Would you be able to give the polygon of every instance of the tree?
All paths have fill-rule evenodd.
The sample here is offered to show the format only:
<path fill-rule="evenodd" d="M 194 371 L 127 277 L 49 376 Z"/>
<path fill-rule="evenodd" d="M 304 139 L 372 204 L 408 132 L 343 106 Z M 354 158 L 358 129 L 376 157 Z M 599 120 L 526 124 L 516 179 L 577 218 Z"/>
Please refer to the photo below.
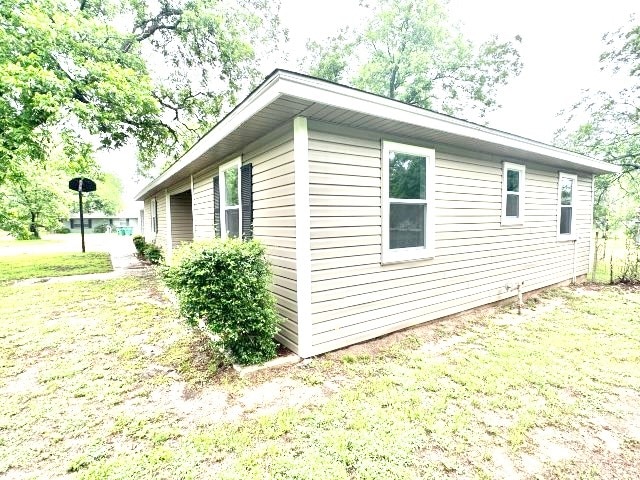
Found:
<path fill-rule="evenodd" d="M 137 145 L 139 166 L 143 170 L 151 166 L 158 155 L 175 158 L 217 120 L 222 111 L 234 102 L 237 92 L 257 78 L 255 45 L 273 46 L 282 36 L 278 27 L 277 5 L 259 0 L 240 0 L 235 3 L 219 0 L 161 0 L 154 2 L 134 0 L 4 0 L 0 4 L 0 169 L 0 184 L 20 173 L 19 163 L 25 159 L 44 162 L 48 151 L 60 140 L 68 147 L 80 144 L 91 147 L 96 140 L 101 148 L 116 149 L 132 141 Z"/>
<path fill-rule="evenodd" d="M 345 29 L 324 44 L 308 42 L 309 56 L 305 59 L 311 74 L 333 81 L 345 82 L 362 89 L 408 103 L 452 114 L 470 115 L 474 109 L 481 118 L 488 110 L 496 107 L 497 88 L 507 83 L 510 77 L 520 73 L 521 64 L 518 52 L 512 42 L 500 42 L 496 36 L 477 46 L 463 36 L 461 32 L 449 22 L 445 11 L 436 0 L 378 0 L 377 4 L 369 6 L 375 13 L 362 29 Z"/>
<path fill-rule="evenodd" d="M 96 178 L 96 191 L 85 194 L 83 202 L 83 211 L 87 213 L 101 212 L 106 215 L 113 216 L 120 212 L 123 207 L 122 194 L 123 190 L 122 183 L 118 177 L 110 173 L 105 173 Z M 75 213 L 79 212 L 79 205 L 77 199 L 77 195 L 73 195 L 71 211 Z"/>
<path fill-rule="evenodd" d="M 582 99 L 567 111 L 563 112 L 567 126 L 555 133 L 555 143 L 566 148 L 619 165 L 622 169 L 620 174 L 596 177 L 595 190 L 595 220 L 598 227 L 603 230 L 614 228 L 637 214 L 636 209 L 640 202 L 640 25 L 632 18 L 630 24 L 616 32 L 604 35 L 607 50 L 600 56 L 601 69 L 611 74 L 612 84 L 620 86 L 609 91 L 585 91 Z"/>
<path fill-rule="evenodd" d="M 38 239 L 42 228 L 52 230 L 61 225 L 59 220 L 68 214 L 68 198 L 65 192 L 66 182 L 63 172 L 35 162 L 21 162 L 19 176 L 0 187 L 0 197 L 4 198 L 0 204 L 0 229 L 8 231 L 19 239 Z"/>

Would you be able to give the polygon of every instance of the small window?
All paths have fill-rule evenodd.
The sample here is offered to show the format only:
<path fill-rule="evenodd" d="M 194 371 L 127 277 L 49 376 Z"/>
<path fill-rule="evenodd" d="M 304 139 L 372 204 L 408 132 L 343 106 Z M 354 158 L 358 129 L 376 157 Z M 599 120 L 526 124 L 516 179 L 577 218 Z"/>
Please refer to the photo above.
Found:
<path fill-rule="evenodd" d="M 525 186 L 525 166 L 505 162 L 503 166 L 502 210 L 502 225 L 522 225 L 524 222 Z"/>
<path fill-rule="evenodd" d="M 222 238 L 233 237 L 239 237 L 240 233 L 241 218 L 240 199 L 240 177 L 239 173 L 240 167 L 240 160 L 239 158 L 220 167 L 220 189 L 221 211 L 220 219 Z"/>
<path fill-rule="evenodd" d="M 558 197 L 558 237 L 562 240 L 576 240 L 575 211 L 577 191 L 577 176 L 570 174 L 560 172 L 559 176 Z"/>
<path fill-rule="evenodd" d="M 433 257 L 434 230 L 433 225 L 433 196 L 435 153 L 432 149 L 383 141 L 382 181 L 383 186 L 383 263 L 424 259 Z"/>
<path fill-rule="evenodd" d="M 83 223 L 84 223 L 84 228 L 91 228 L 92 224 L 91 219 L 87 218 L 83 218 L 83 222 L 80 221 L 79 217 L 78 219 L 70 219 L 70 224 L 71 222 L 70 228 L 81 228 L 82 224 Z"/>

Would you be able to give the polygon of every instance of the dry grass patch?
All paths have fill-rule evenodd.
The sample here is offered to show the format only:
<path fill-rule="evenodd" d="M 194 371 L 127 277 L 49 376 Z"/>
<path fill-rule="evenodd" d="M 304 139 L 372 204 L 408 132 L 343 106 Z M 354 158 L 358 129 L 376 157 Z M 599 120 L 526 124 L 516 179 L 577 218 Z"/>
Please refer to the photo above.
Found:
<path fill-rule="evenodd" d="M 159 292 L 153 278 L 48 285 L 0 286 L 0 318 L 12 320 L 0 323 L 0 390 L 4 401 L 0 408 L 0 473 L 12 477 L 145 478 L 209 478 L 232 479 L 265 478 L 315 479 L 434 478 L 638 478 L 640 472 L 640 292 L 629 288 L 561 289 L 529 304 L 522 317 L 506 309 L 483 312 L 418 328 L 320 357 L 311 362 L 239 379 L 229 370 L 221 369 L 207 342 L 184 324 Z"/>

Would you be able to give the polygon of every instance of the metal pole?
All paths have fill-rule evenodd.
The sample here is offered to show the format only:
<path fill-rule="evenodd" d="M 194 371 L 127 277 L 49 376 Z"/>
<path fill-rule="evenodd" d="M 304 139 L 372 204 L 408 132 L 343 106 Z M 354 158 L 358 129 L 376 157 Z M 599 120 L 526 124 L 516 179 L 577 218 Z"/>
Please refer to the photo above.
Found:
<path fill-rule="evenodd" d="M 85 244 L 84 231 L 83 210 L 82 192 L 81 187 L 78 193 L 79 197 L 79 209 L 80 213 L 81 231 L 82 253 L 85 253 Z"/>

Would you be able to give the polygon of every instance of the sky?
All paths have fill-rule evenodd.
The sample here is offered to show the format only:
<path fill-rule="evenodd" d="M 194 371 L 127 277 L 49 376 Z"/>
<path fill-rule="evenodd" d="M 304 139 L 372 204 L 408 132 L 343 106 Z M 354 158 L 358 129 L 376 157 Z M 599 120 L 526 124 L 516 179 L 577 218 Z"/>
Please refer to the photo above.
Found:
<path fill-rule="evenodd" d="M 448 10 L 451 18 L 459 23 L 462 33 L 477 44 L 495 34 L 506 40 L 514 39 L 519 34 L 523 42 L 518 46 L 524 66 L 521 75 L 511 80 L 510 84 L 499 92 L 498 101 L 503 107 L 487 116 L 488 126 L 544 142 L 551 142 L 555 130 L 562 126 L 562 120 L 556 116 L 563 109 L 568 108 L 580 98 L 582 89 L 606 87 L 611 79 L 600 72 L 599 57 L 604 48 L 602 34 L 624 27 L 633 11 L 640 11 L 640 2 L 627 0 L 449 0 Z M 356 23 L 361 15 L 358 0 L 282 0 L 281 19 L 289 29 L 292 50 L 303 48 L 307 37 L 320 40 L 329 36 L 341 26 Z M 288 67 L 295 70 L 297 64 L 293 60 Z"/>
<path fill-rule="evenodd" d="M 523 66 L 522 73 L 499 91 L 498 100 L 501 108 L 487 115 L 487 126 L 547 143 L 552 141 L 554 132 L 563 125 L 563 120 L 558 115 L 561 110 L 571 107 L 582 95 L 583 89 L 605 89 L 613 83 L 610 75 L 600 71 L 599 56 L 604 49 L 603 34 L 615 31 L 627 24 L 631 14 L 640 9 L 637 0 L 536 0 L 450 0 L 448 6 L 450 17 L 459 23 L 462 34 L 478 44 L 495 33 L 504 39 L 514 39 L 517 34 L 523 37 L 519 49 Z M 304 54 L 304 47 L 308 39 L 320 41 L 334 34 L 339 27 L 358 24 L 363 13 L 358 0 L 282 0 L 281 19 L 284 26 L 289 29 L 288 62 L 272 65 L 265 74 L 278 67 L 299 70 L 298 61 Z M 125 199 L 128 203 L 147 181 L 136 181 L 133 161 L 121 162 L 103 162 L 118 165 L 116 173 L 121 176 L 125 187 Z M 108 152 L 102 158 L 113 155 L 135 158 L 132 151 Z"/>

